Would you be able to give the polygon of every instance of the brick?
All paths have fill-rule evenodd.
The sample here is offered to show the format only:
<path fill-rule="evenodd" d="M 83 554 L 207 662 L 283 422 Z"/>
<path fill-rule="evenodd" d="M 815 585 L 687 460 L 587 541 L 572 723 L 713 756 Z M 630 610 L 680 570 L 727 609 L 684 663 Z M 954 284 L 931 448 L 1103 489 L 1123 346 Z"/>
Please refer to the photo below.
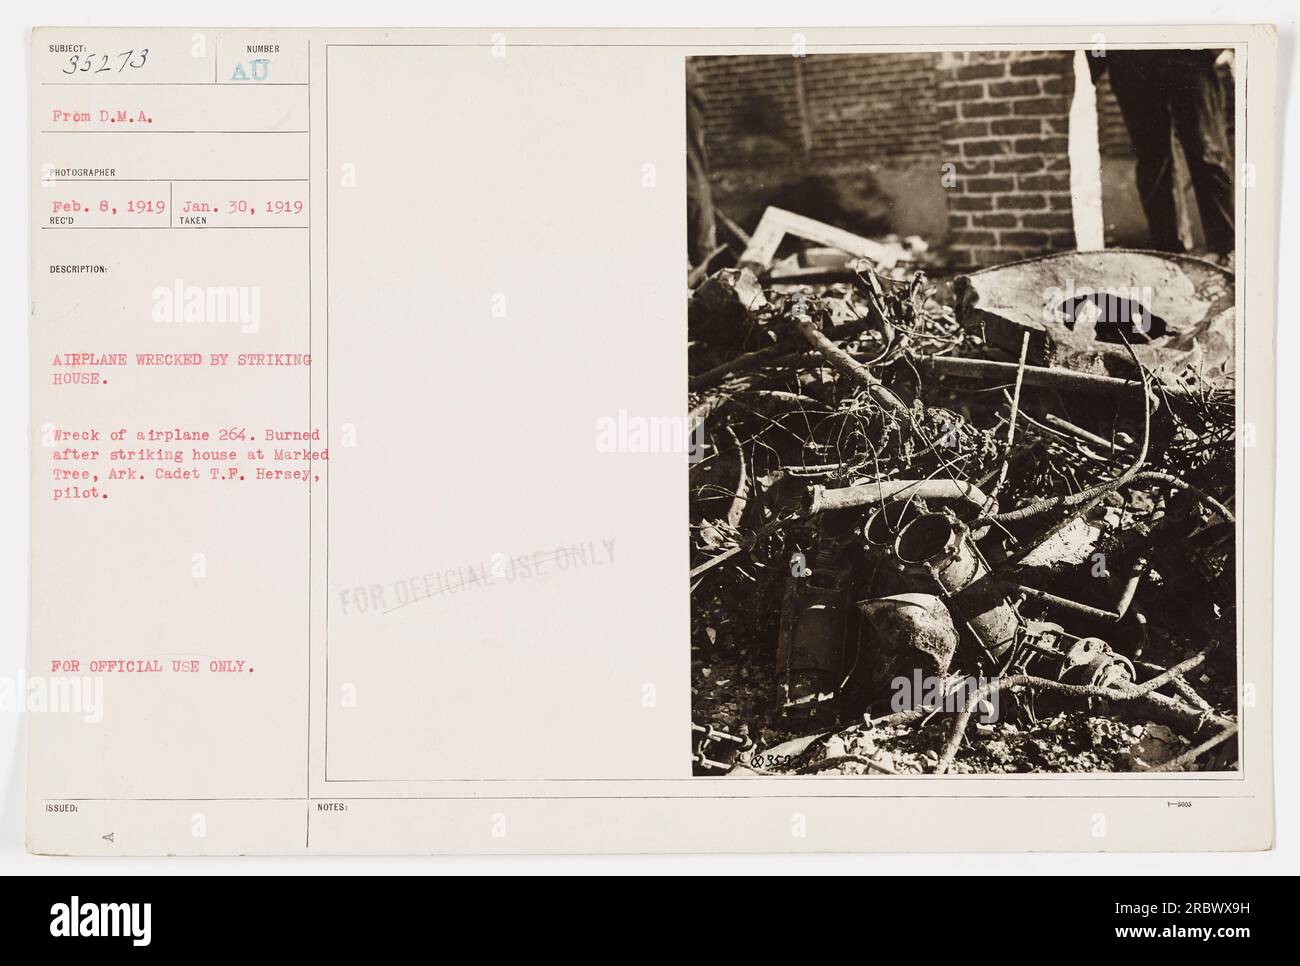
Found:
<path fill-rule="evenodd" d="M 1043 93 L 1042 82 L 1036 79 L 1020 79 L 990 84 L 988 88 L 989 95 L 995 97 L 1012 97 L 1035 96 Z"/>
<path fill-rule="evenodd" d="M 1042 121 L 1036 118 L 1008 118 L 991 121 L 991 132 L 996 135 L 1024 135 L 1029 134 L 1036 135 L 1042 133 Z"/>
<path fill-rule="evenodd" d="M 953 194 L 948 197 L 948 207 L 950 211 L 984 212 L 993 210 L 993 198 L 986 196 L 959 195 Z"/>
<path fill-rule="evenodd" d="M 1047 245 L 1049 236 L 1039 231 L 1006 231 L 998 233 L 998 244 L 1005 245 L 1021 246 L 1028 248 L 1039 248 Z"/>
<path fill-rule="evenodd" d="M 1000 213 L 978 214 L 969 216 L 969 223 L 973 226 L 979 228 L 1012 228 L 1020 226 L 1021 222 L 1020 217 L 1014 214 L 1004 212 Z M 949 215 L 950 225 L 953 216 Z"/>
<path fill-rule="evenodd" d="M 1072 54 L 1055 55 L 1012 62 L 1010 66 L 1010 74 L 1014 77 L 1037 75 L 1059 75 L 1064 73 L 1068 66 L 1067 58 L 1072 58 Z"/>
<path fill-rule="evenodd" d="M 961 147 L 963 155 L 968 158 L 990 157 L 1009 153 L 1009 146 L 1006 140 L 989 140 L 987 141 L 972 141 L 962 142 Z"/>
<path fill-rule="evenodd" d="M 1065 211 L 1072 210 L 1073 205 L 1072 198 L 1068 195 L 1057 194 L 1052 196 L 1049 200 L 1051 209 L 1057 211 Z"/>
<path fill-rule="evenodd" d="M 987 137 L 990 133 L 989 121 L 967 121 L 954 124 L 944 129 L 944 140 L 961 140 L 971 138 Z"/>
<path fill-rule="evenodd" d="M 1062 229 L 1068 229 L 1072 231 L 1074 226 L 1072 213 L 1064 212 L 1052 212 L 1050 213 L 1027 213 L 1019 216 L 1020 223 L 1027 228 Z"/>
<path fill-rule="evenodd" d="M 1068 98 L 1060 97 L 1041 97 L 1014 101 L 1013 113 L 1018 116 L 1031 116 L 1068 115 L 1070 107 Z"/>
<path fill-rule="evenodd" d="M 1037 175 L 1022 175 L 1018 180 L 1018 188 L 1023 190 L 1070 191 L 1070 178 L 1068 174 L 1039 174 Z"/>
<path fill-rule="evenodd" d="M 989 193 L 1010 192 L 1016 190 L 1015 178 L 1009 177 L 984 177 L 967 179 L 963 182 L 964 190 L 968 193 Z"/>
<path fill-rule="evenodd" d="M 1027 210 L 1044 209 L 1049 206 L 1046 197 L 1040 194 L 1016 193 L 1018 194 L 1003 195 L 996 198 L 997 208 L 1007 210 Z"/>
<path fill-rule="evenodd" d="M 1003 101 L 979 101 L 977 102 L 962 102 L 960 111 L 963 118 L 973 119 L 1008 116 L 1012 112 L 1010 103 Z"/>
<path fill-rule="evenodd" d="M 988 62 L 984 63 L 970 64 L 956 68 L 955 74 L 958 80 L 974 80 L 1006 77 L 1007 67 L 1005 63 Z"/>
<path fill-rule="evenodd" d="M 968 84 L 956 84 L 943 86 L 936 93 L 936 100 L 942 102 L 975 100 L 985 97 L 985 85 L 980 83 L 972 83 Z"/>
<path fill-rule="evenodd" d="M 949 233 L 949 244 L 969 247 L 983 245 L 995 245 L 998 240 L 994 232 L 988 231 L 958 230 Z"/>
<path fill-rule="evenodd" d="M 1053 136 L 1055 137 L 1021 138 L 1014 140 L 1014 149 L 1017 154 L 1043 154 L 1050 155 L 1055 154 L 1065 156 L 1068 152 L 1068 137 Z"/>
<path fill-rule="evenodd" d="M 1024 157 L 1001 158 L 992 160 L 992 168 L 995 173 L 1017 173 L 1038 172 L 1044 170 L 1045 162 L 1041 156 L 1026 156 Z"/>

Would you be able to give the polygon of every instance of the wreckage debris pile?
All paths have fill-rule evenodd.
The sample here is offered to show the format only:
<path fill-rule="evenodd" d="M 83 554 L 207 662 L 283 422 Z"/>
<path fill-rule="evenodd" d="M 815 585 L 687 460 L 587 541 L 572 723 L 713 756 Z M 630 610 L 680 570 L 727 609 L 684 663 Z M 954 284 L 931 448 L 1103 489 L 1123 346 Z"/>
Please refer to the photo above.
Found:
<path fill-rule="evenodd" d="M 1231 769 L 1236 763 L 1235 426 L 1230 275 L 1175 260 L 1171 271 L 1196 276 L 1157 313 L 1150 296 L 1120 299 L 1075 284 L 1063 297 L 1038 295 L 1019 317 L 998 302 L 1040 264 L 933 284 L 903 261 L 887 275 L 872 258 L 831 258 L 821 249 L 807 267 L 748 262 L 691 277 L 690 418 L 704 444 L 690 470 L 694 760 L 697 774 L 878 774 Z M 1108 251 L 1090 266 L 1105 272 L 1121 264 Z"/>

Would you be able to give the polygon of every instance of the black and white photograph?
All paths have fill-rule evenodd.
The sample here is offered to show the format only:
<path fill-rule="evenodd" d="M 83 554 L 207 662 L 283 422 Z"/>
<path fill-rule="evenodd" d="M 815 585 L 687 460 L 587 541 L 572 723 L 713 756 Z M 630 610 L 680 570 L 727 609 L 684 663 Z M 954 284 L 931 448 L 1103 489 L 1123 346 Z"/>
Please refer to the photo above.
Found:
<path fill-rule="evenodd" d="M 1175 10 L 1111 0 L 1068 10 L 1017 0 L 916 6 L 663 3 L 637 12 L 579 2 L 445 7 L 394 0 L 358 6 L 234 0 L 202 15 L 157 0 L 15 4 L 7 70 L 6 330 L 8 561 L 0 652 L 0 873 L 42 878 L 9 906 L 12 935 L 67 950 L 245 951 L 290 928 L 338 955 L 349 936 L 372 951 L 409 933 L 383 878 L 413 875 L 854 875 L 871 877 L 873 953 L 910 956 L 936 916 L 901 880 L 1054 877 L 1049 887 L 1011 885 L 1000 925 L 1025 947 L 1056 948 L 1068 912 L 1071 948 L 1231 948 L 1276 933 L 1281 904 L 1261 880 L 1297 869 L 1296 538 L 1292 314 L 1300 124 L 1295 11 L 1279 0 L 1184 0 Z M 232 900 L 224 881 L 328 875 L 350 917 L 312 926 L 307 892 L 257 883 Z"/>
<path fill-rule="evenodd" d="M 1237 417 L 1236 189 L 1253 171 L 1237 161 L 1236 71 L 1231 49 L 1109 46 L 1100 34 L 1091 50 L 1027 49 L 807 54 L 796 39 L 788 55 L 692 56 L 686 66 L 690 471 L 692 762 L 695 776 L 894 776 L 1176 772 L 1233 773 L 1239 768 L 1240 654 L 1238 644 L 1237 455 L 1254 431 Z"/>

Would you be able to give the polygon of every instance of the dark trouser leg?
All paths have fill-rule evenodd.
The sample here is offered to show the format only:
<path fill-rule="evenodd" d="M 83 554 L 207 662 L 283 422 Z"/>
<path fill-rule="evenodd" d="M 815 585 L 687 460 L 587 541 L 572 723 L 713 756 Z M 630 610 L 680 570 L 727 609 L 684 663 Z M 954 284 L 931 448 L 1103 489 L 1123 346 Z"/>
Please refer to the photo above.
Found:
<path fill-rule="evenodd" d="M 1110 80 L 1136 155 L 1136 185 L 1147 220 L 1152 248 L 1171 251 L 1181 251 L 1173 189 L 1173 162 L 1170 137 L 1172 125 L 1162 51 L 1116 51 L 1107 53 Z"/>
<path fill-rule="evenodd" d="M 1196 196 L 1207 247 L 1214 253 L 1230 253 L 1235 246 L 1234 193 L 1232 174 L 1232 150 L 1227 137 L 1225 96 L 1222 83 L 1213 63 L 1213 52 L 1198 52 L 1183 56 L 1177 70 L 1171 72 L 1170 102 L 1174 126 L 1185 156 Z"/>

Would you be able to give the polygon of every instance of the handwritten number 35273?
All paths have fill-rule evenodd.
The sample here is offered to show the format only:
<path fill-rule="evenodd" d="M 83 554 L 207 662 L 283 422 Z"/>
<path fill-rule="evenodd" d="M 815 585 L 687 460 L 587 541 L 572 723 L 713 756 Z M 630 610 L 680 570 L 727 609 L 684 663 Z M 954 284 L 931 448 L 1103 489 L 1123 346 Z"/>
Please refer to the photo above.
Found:
<path fill-rule="evenodd" d="M 101 73 L 111 71 L 113 61 L 109 54 L 74 54 L 69 59 L 69 64 L 61 73 L 70 74 L 81 72 Z M 144 66 L 148 58 L 149 50 L 145 48 L 138 51 L 131 50 L 117 54 L 117 73 L 127 68 L 138 69 Z"/>

